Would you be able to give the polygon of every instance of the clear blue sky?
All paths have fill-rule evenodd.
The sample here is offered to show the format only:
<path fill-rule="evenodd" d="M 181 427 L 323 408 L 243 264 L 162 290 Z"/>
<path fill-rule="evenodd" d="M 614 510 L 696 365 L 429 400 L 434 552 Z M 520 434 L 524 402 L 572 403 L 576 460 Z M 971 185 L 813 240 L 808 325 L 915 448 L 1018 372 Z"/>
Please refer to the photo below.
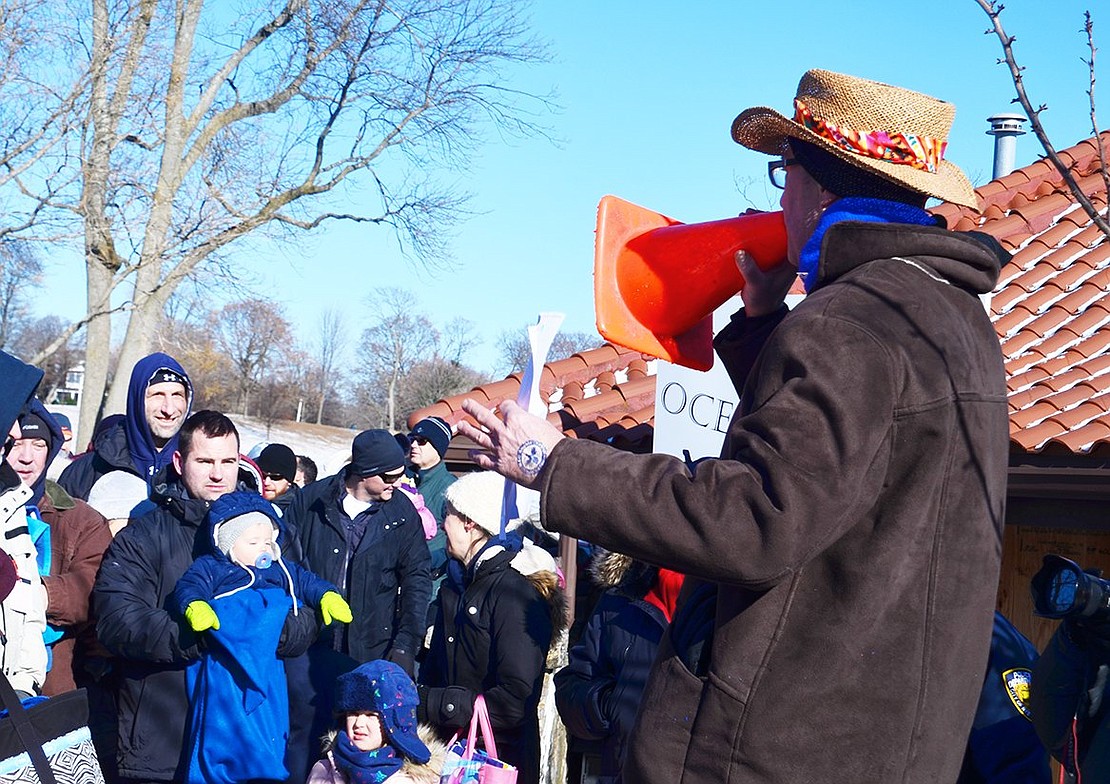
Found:
<path fill-rule="evenodd" d="M 734 115 L 747 106 L 767 105 L 788 113 L 799 77 L 807 68 L 820 67 L 910 87 L 955 103 L 958 111 L 947 154 L 979 186 L 991 178 L 993 138 L 986 135 L 988 115 L 1021 110 L 1010 102 L 1014 92 L 996 37 L 983 34 L 990 22 L 974 0 L 947 0 L 921 5 L 860 0 L 850 3 L 662 2 L 543 0 L 532 9 L 533 30 L 550 45 L 552 61 L 512 72 L 510 86 L 540 93 L 555 90 L 561 110 L 546 119 L 558 142 L 491 138 L 458 183 L 472 193 L 471 213 L 453 237 L 454 268 L 429 270 L 401 257 L 384 228 L 333 224 L 277 254 L 246 246 L 232 259 L 255 276 L 257 291 L 283 302 L 303 341 L 312 336 L 321 313 L 330 306 L 345 311 L 356 339 L 371 289 L 395 285 L 415 292 L 415 309 L 442 325 L 457 315 L 472 319 L 485 342 L 472 353 L 469 364 L 487 371 L 495 366 L 495 337 L 505 329 L 522 329 L 542 311 L 565 312 L 564 330 L 593 333 L 593 235 L 598 199 L 609 192 L 689 223 L 732 216 L 749 206 L 770 207 L 777 196 L 765 183 L 766 158 L 733 144 L 728 131 Z M 1091 135 L 1087 90 L 1086 41 L 1081 31 L 1086 4 L 1072 0 L 1008 0 L 1003 19 L 1024 65 L 1030 98 L 1049 107 L 1042 118 L 1058 149 Z M 59 258 L 49 264 L 47 285 L 62 296 L 38 299 L 51 307 L 41 310 L 74 317 L 83 301 L 81 264 Z M 1026 165 L 1042 153 L 1030 133 L 1018 140 L 1017 165 Z M 1110 48 L 1110 16 L 1095 8 L 1096 40 Z M 1103 126 L 1110 122 L 1110 78 L 1101 97 Z"/>

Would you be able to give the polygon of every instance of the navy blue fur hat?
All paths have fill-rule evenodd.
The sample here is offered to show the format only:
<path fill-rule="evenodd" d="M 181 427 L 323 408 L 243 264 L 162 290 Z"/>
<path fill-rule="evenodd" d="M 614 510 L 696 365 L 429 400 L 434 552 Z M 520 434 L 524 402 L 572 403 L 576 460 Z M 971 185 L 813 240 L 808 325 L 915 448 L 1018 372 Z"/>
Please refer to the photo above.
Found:
<path fill-rule="evenodd" d="M 420 763 L 427 763 L 432 754 L 417 734 L 417 708 L 419 704 L 418 692 L 412 680 L 401 666 L 385 660 L 375 660 L 361 665 L 352 671 L 341 675 L 336 682 L 335 710 L 339 713 L 371 711 L 380 715 L 390 745 L 402 752 L 404 756 Z"/>

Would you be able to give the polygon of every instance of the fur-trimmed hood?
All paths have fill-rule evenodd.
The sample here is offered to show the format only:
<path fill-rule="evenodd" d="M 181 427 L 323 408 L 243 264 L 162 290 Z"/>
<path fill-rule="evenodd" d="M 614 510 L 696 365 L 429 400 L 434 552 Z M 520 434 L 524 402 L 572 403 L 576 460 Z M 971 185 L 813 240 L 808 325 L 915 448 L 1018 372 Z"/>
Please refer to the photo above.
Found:
<path fill-rule="evenodd" d="M 565 589 L 560 586 L 560 579 L 556 573 L 545 570 L 526 575 L 526 578 L 547 602 L 550 608 L 553 631 L 556 636 L 567 628 L 567 602 Z"/>
<path fill-rule="evenodd" d="M 658 568 L 621 553 L 597 547 L 589 568 L 590 574 L 595 584 L 603 590 L 615 589 L 622 594 L 635 598 L 640 598 L 652 588 L 658 576 Z"/>
<path fill-rule="evenodd" d="M 431 757 L 427 763 L 420 763 L 405 757 L 401 770 L 394 776 L 401 776 L 419 784 L 438 784 L 440 777 L 440 772 L 444 765 L 448 748 L 431 727 L 421 724 L 418 728 L 418 735 L 431 752 Z M 331 762 L 331 753 L 336 741 L 338 730 L 332 729 L 322 738 L 322 754 Z"/>

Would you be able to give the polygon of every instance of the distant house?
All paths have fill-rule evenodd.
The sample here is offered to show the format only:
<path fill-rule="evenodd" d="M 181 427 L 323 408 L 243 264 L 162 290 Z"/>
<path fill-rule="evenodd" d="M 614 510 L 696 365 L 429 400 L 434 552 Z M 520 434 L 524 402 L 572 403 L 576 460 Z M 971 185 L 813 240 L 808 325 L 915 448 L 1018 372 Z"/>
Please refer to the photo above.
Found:
<path fill-rule="evenodd" d="M 1056 625 L 1033 616 L 1028 582 L 1047 552 L 1061 553 L 1085 566 L 1110 570 L 1110 242 L 1078 205 L 1049 161 L 1042 160 L 978 188 L 981 211 L 945 204 L 933 210 L 955 230 L 988 232 L 1014 254 L 986 305 L 997 331 L 1007 367 L 1011 444 L 1007 514 L 998 607 L 1041 647 Z M 546 365 L 540 388 L 549 405 L 549 419 L 569 436 L 603 441 L 628 452 L 651 452 L 654 431 L 655 363 L 651 358 L 610 345 Z M 1107 186 L 1100 167 L 1097 143 L 1110 144 L 1110 131 L 1059 153 L 1099 210 L 1107 209 Z M 410 424 L 431 413 L 456 423 L 465 416 L 458 407 L 464 397 L 473 397 L 491 406 L 518 394 L 518 375 L 439 402 L 410 416 Z M 452 470 L 467 470 L 469 442 L 457 435 L 447 456 Z"/>
<path fill-rule="evenodd" d="M 64 384 L 54 391 L 52 398 L 46 402 L 50 405 L 79 405 L 85 373 L 85 365 L 83 361 L 66 371 Z"/>

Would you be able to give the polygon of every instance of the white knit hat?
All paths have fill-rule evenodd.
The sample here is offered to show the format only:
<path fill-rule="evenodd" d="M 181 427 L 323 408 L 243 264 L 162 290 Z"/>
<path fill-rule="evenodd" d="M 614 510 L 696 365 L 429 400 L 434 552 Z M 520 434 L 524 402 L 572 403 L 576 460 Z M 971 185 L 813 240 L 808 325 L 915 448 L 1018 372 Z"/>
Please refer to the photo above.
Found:
<path fill-rule="evenodd" d="M 231 518 L 214 526 L 213 535 L 217 548 L 226 555 L 230 555 L 230 551 L 234 545 L 235 541 L 249 528 L 260 523 L 272 526 L 276 531 L 276 526 L 271 518 L 262 512 L 253 511 Z"/>
<path fill-rule="evenodd" d="M 492 536 L 500 535 L 502 502 L 506 479 L 494 472 L 486 471 L 465 474 L 447 488 L 445 496 L 447 504 L 456 512 L 472 521 Z M 508 521 L 506 530 L 513 530 L 521 525 L 521 521 L 517 519 Z"/>
<path fill-rule="evenodd" d="M 105 474 L 96 480 L 89 492 L 87 503 L 107 520 L 124 519 L 138 517 L 155 508 L 155 504 L 148 499 L 148 488 L 146 482 L 140 477 L 127 471 L 117 470 Z"/>

